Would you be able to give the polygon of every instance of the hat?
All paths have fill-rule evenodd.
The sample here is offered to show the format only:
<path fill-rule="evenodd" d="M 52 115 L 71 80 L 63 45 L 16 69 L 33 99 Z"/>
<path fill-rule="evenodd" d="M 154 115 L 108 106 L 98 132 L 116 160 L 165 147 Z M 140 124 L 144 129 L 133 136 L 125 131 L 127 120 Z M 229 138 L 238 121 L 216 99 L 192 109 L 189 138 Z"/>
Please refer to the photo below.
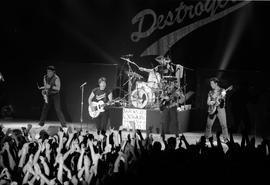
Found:
<path fill-rule="evenodd" d="M 47 67 L 47 70 L 50 70 L 55 71 L 56 70 L 54 66 L 51 65 Z"/>

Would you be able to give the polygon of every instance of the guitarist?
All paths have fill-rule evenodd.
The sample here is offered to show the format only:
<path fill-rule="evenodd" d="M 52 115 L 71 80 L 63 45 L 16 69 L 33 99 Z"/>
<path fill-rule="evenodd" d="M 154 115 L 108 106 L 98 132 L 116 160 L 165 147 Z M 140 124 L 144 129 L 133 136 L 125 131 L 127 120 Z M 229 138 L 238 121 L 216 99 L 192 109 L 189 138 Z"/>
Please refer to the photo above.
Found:
<path fill-rule="evenodd" d="M 56 111 L 57 116 L 61 123 L 62 128 L 63 127 L 66 127 L 66 122 L 63 114 L 61 110 L 60 103 L 60 79 L 58 75 L 56 75 L 55 68 L 54 66 L 48 66 L 47 69 L 47 74 L 43 76 L 44 90 L 48 92 L 46 92 L 48 100 L 48 103 L 44 102 L 39 124 L 40 126 L 44 126 L 45 120 L 46 120 L 48 111 L 52 104 L 54 104 L 54 107 Z"/>
<path fill-rule="evenodd" d="M 222 130 L 223 140 L 224 142 L 228 142 L 229 141 L 229 137 L 228 133 L 226 116 L 225 107 L 225 103 L 226 93 L 225 89 L 221 88 L 219 85 L 219 79 L 215 77 L 214 77 L 210 79 L 210 83 L 211 89 L 208 94 L 207 103 L 209 107 L 214 106 L 216 105 L 216 109 L 213 113 L 209 113 L 207 117 L 207 123 L 205 132 L 205 136 L 206 138 L 210 138 L 212 135 L 212 127 L 216 117 L 218 117 Z"/>
<path fill-rule="evenodd" d="M 98 83 L 99 87 L 93 89 L 89 97 L 88 102 L 91 107 L 92 102 L 97 102 L 102 101 L 105 103 L 109 102 L 107 101 L 112 101 L 112 92 L 107 89 L 106 86 L 106 79 L 105 77 L 101 77 L 100 79 L 99 77 Z M 96 119 L 95 117 L 96 126 L 98 131 L 106 131 L 106 129 L 108 121 L 108 111 L 107 113 L 106 108 L 105 106 L 105 111 L 100 113 Z"/>

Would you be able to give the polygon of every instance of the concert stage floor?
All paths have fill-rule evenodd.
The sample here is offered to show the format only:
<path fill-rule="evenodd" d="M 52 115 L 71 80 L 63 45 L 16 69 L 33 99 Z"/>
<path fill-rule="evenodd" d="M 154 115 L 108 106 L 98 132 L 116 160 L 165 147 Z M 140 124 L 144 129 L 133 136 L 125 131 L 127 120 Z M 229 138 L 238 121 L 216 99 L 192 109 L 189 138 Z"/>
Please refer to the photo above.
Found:
<path fill-rule="evenodd" d="M 28 123 L 29 124 L 33 125 L 31 131 L 35 133 L 39 133 L 39 131 L 43 129 L 47 131 L 50 135 L 56 134 L 60 126 L 60 123 L 56 121 L 47 121 L 44 127 L 40 127 L 37 120 L 0 120 L 0 124 L 2 124 L 4 128 L 3 131 L 5 132 L 8 128 L 13 129 L 20 129 L 23 127 L 27 127 Z M 80 130 L 81 128 L 86 130 L 95 135 L 96 133 L 96 128 L 95 124 L 91 123 L 82 123 L 82 124 L 78 122 L 77 123 L 73 122 L 74 123 L 67 123 L 67 126 L 72 128 L 74 130 Z M 186 138 L 189 144 L 196 144 L 200 139 L 200 137 L 204 134 L 201 132 L 184 132 L 182 133 Z M 241 137 L 238 133 L 233 135 L 235 142 L 241 143 Z M 153 134 L 153 139 L 158 141 L 162 141 L 161 140 L 160 134 L 154 133 Z M 256 145 L 257 145 L 262 142 L 262 138 L 261 137 L 255 137 L 256 141 Z M 129 132 L 125 131 L 123 131 L 123 132 L 122 131 L 124 140 Z M 170 134 L 166 134 L 165 137 L 166 139 L 170 137 L 174 137 L 176 135 Z M 224 151 L 225 149 L 226 151 L 227 147 L 224 143 L 223 145 Z M 143 136 L 145 137 L 146 133 L 142 131 Z M 250 135 L 250 137 L 254 137 L 253 135 Z M 216 144 L 216 142 L 213 143 Z"/>

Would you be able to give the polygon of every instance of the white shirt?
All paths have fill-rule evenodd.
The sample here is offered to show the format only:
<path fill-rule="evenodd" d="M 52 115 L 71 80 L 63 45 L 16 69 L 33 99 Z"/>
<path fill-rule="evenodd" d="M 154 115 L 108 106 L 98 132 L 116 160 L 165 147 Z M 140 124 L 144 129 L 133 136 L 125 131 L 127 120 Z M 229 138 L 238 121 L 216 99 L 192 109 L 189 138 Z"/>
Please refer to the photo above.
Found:
<path fill-rule="evenodd" d="M 160 83 L 161 79 L 161 75 L 157 72 L 151 71 L 150 73 L 149 71 L 148 81 L 148 85 L 149 85 L 153 88 L 158 88 L 158 84 Z"/>

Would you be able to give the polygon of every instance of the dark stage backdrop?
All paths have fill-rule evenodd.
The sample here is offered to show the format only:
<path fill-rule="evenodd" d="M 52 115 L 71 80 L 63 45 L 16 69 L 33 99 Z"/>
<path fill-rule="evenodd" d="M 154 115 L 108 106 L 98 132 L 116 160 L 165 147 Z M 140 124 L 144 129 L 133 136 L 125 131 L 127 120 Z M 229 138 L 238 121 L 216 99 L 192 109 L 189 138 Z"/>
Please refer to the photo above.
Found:
<path fill-rule="evenodd" d="M 196 68 L 231 69 L 252 69 L 264 70 L 267 63 L 264 59 L 268 57 L 268 47 L 263 47 L 269 45 L 269 11 L 270 3 L 261 1 L 205 0 L 97 0 L 63 1 L 34 0 L 22 1 L 16 0 L 14 1 L 1 1 L 0 6 L 1 33 L 2 61 L 7 62 L 13 61 L 26 63 L 30 61 L 40 62 L 45 60 L 50 61 L 102 61 L 106 63 L 121 63 L 120 56 L 131 53 L 139 64 L 144 66 L 155 65 L 154 56 L 165 54 L 170 54 L 174 62 L 187 67 Z"/>
<path fill-rule="evenodd" d="M 114 91 L 115 93 L 118 65 L 112 64 L 105 64 L 99 63 L 95 64 L 87 63 L 58 63 L 54 66 L 56 67 L 56 72 L 59 76 L 61 80 L 61 102 L 64 114 L 67 120 L 67 121 L 80 122 L 81 91 L 80 85 L 85 82 L 87 83 L 84 89 L 83 104 L 84 102 L 83 113 L 83 120 L 87 122 L 91 121 L 88 112 L 88 98 L 92 89 L 98 86 L 97 80 L 102 76 L 106 77 L 107 79 L 108 88 Z M 39 119 L 43 102 L 43 98 L 40 91 L 37 88 L 37 82 L 41 87 L 43 75 L 46 73 L 46 64 L 33 63 L 31 64 L 19 64 L 11 63 L 1 69 L 5 69 L 5 80 L 4 84 L 1 84 L 1 103 L 5 105 L 12 105 L 14 109 L 14 117 L 22 119 Z M 55 111 L 51 110 L 47 119 L 52 120 L 56 119 Z"/>

